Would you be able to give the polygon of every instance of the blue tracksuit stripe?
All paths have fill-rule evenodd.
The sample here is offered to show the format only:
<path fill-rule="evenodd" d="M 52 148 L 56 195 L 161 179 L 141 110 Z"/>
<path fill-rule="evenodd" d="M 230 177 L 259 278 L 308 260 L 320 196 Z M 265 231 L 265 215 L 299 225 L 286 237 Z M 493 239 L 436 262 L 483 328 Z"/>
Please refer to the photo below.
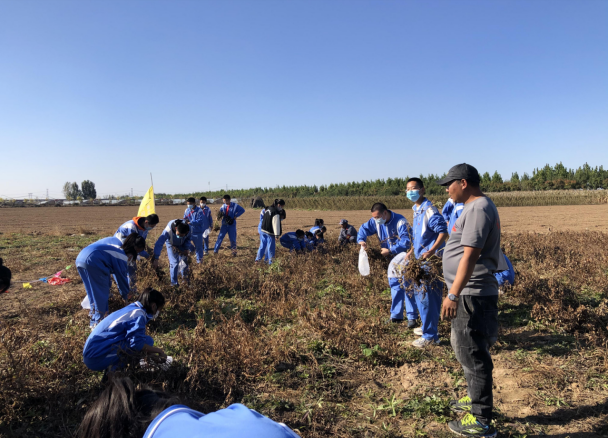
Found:
<path fill-rule="evenodd" d="M 446 221 L 436 208 L 426 197 L 420 206 L 414 205 L 412 208 L 414 212 L 413 223 L 413 235 L 414 255 L 418 258 L 432 247 L 436 241 L 440 233 L 448 233 L 448 229 Z M 444 243 L 440 248 L 444 247 Z"/>
<path fill-rule="evenodd" d="M 504 253 L 504 257 L 509 268 L 507 270 L 500 272 L 494 274 L 497 280 L 499 287 L 501 287 L 507 283 L 510 285 L 513 285 L 515 281 L 515 272 L 513 266 L 508 257 Z"/>
<path fill-rule="evenodd" d="M 454 209 L 455 204 L 452 198 L 449 198 L 448 200 L 443 207 L 441 213 L 443 217 L 446 222 L 449 222 L 451 214 Z"/>
<path fill-rule="evenodd" d="M 457 203 L 451 213 L 448 226 L 448 230 L 451 232 L 452 228 L 453 228 L 455 223 L 460 216 L 464 208 L 464 204 L 462 203 Z"/>
<path fill-rule="evenodd" d="M 130 234 L 134 233 L 138 233 L 138 235 L 142 237 L 146 240 L 148 234 L 147 230 L 140 229 L 137 225 L 133 220 L 129 220 L 121 225 L 116 231 L 114 236 L 120 239 L 122 243 Z"/>

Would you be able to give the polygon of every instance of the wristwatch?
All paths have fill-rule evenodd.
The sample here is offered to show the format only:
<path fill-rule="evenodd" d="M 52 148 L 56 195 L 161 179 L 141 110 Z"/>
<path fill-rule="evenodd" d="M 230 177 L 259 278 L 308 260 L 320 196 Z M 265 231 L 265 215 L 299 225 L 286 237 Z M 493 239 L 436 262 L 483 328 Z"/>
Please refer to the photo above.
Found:
<path fill-rule="evenodd" d="M 454 302 L 458 302 L 458 297 L 453 294 L 448 294 L 449 301 L 450 300 Z"/>

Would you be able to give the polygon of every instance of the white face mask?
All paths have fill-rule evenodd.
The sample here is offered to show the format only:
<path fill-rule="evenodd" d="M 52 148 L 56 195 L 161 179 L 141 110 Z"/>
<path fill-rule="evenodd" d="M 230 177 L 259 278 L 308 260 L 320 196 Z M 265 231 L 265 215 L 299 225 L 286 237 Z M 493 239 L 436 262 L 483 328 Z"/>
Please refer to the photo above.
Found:
<path fill-rule="evenodd" d="M 200 207 L 202 207 L 202 208 L 206 206 L 206 203 L 202 202 L 200 202 Z"/>
<path fill-rule="evenodd" d="M 152 320 L 155 320 L 159 315 L 160 311 L 158 309 L 157 312 L 153 315 Z"/>

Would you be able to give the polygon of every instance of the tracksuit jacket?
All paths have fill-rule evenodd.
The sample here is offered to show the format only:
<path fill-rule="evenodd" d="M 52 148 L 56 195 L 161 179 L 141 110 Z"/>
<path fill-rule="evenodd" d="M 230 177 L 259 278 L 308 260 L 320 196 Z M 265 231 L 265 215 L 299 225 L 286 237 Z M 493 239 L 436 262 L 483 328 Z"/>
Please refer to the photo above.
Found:
<path fill-rule="evenodd" d="M 143 307 L 140 302 L 135 302 L 111 314 L 95 327 L 87 339 L 83 352 L 83 358 L 87 367 L 96 371 L 102 371 L 113 364 L 113 370 L 121 366 L 121 352 L 141 352 L 145 344 L 151 346 L 153 345 L 153 339 L 146 335 L 146 324 L 153 318 Z"/>
<path fill-rule="evenodd" d="M 373 217 L 361 226 L 358 232 L 356 243 L 366 241 L 367 237 L 376 234 L 380 241 L 382 248 L 386 248 L 394 255 L 408 250 L 411 245 L 410 227 L 404 216 L 390 211 L 391 219 L 382 225 L 378 225 Z"/>
<path fill-rule="evenodd" d="M 421 254 L 429 250 L 434 244 L 440 233 L 448 233 L 448 227 L 445 220 L 436 207 L 432 205 L 431 201 L 425 198 L 420 206 L 411 206 L 414 212 L 413 223 L 413 244 L 415 257 L 419 258 Z M 444 242 L 438 251 L 444 248 Z"/>
<path fill-rule="evenodd" d="M 195 235 L 198 234 L 203 234 L 203 232 L 211 226 L 207 225 L 208 221 L 204 214 L 203 210 L 198 206 L 194 206 L 193 209 L 187 207 L 182 218 L 190 221 L 189 225 L 191 229 L 191 233 Z"/>
<path fill-rule="evenodd" d="M 301 239 L 298 238 L 295 232 L 288 232 L 280 237 L 280 243 L 283 247 L 287 248 L 292 251 L 293 250 L 298 251 L 302 250 L 306 250 L 307 246 L 305 238 Z"/>

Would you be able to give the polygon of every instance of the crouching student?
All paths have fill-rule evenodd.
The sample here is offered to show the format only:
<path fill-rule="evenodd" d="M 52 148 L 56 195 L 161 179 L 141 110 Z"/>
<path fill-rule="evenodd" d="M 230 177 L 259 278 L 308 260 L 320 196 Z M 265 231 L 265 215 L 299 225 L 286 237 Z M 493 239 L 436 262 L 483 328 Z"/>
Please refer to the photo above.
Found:
<path fill-rule="evenodd" d="M 187 258 L 190 251 L 196 250 L 191 241 L 191 235 L 190 226 L 181 219 L 177 219 L 169 222 L 157 241 L 154 248 L 153 267 L 158 269 L 158 260 L 160 256 L 163 244 L 165 243 L 170 265 L 170 277 L 172 285 L 178 285 L 178 272 L 184 279 L 188 274 Z"/>
<path fill-rule="evenodd" d="M 196 438 L 243 438 L 248 437 L 257 438 L 261 437 L 276 438 L 297 438 L 300 437 L 284 424 L 276 422 L 241 404 L 233 404 L 226 408 L 206 414 L 199 412 L 181 404 L 178 398 L 161 391 L 157 391 L 145 386 L 137 388 L 128 377 L 111 376 L 107 387 L 86 413 L 78 431 L 78 436 L 85 438 L 114 437 L 138 437 L 153 438 L 157 437 Z"/>
<path fill-rule="evenodd" d="M 0 293 L 4 293 L 7 292 L 10 286 L 11 282 L 12 274 L 11 270 L 7 267 L 3 265 L 3 261 L 1 257 L 0 259 Z"/>
<path fill-rule="evenodd" d="M 448 234 L 447 223 L 436 207 L 425 196 L 425 186 L 420 178 L 409 178 L 406 187 L 406 197 L 414 203 L 413 210 L 413 247 L 406 257 L 408 261 L 412 257 L 425 260 L 434 255 L 444 247 Z M 443 284 L 440 280 L 419 290 L 412 287 L 411 293 L 416 299 L 416 303 L 422 322 L 422 327 L 414 329 L 414 334 L 421 336 L 411 344 L 414 346 L 420 348 L 439 343 L 438 326 L 441 308 Z"/>
<path fill-rule="evenodd" d="M 106 238 L 91 244 L 83 249 L 79 254 L 76 260 L 76 266 L 85 288 L 90 305 L 90 328 L 95 327 L 104 317 L 108 311 L 108 302 L 110 293 L 111 279 L 110 275 L 115 274 L 119 291 L 124 300 L 128 301 L 130 290 L 128 275 L 128 264 L 137 258 L 138 253 L 144 250 L 145 242 L 143 238 L 134 232 L 126 238 L 122 245 L 109 243 L 116 238 Z"/>
<path fill-rule="evenodd" d="M 137 301 L 109 315 L 96 326 L 86 341 L 83 352 L 83 359 L 86 366 L 93 371 L 103 371 L 109 368 L 116 370 L 124 368 L 127 364 L 130 357 L 139 357 L 143 354 L 152 354 L 153 361 L 160 362 L 166 362 L 166 355 L 162 349 L 155 347 L 152 337 L 146 335 L 146 324 L 157 317 L 165 304 L 165 300 L 162 294 L 158 291 L 147 287 L 141 294 Z"/>
<path fill-rule="evenodd" d="M 280 244 L 291 252 L 293 251 L 300 252 L 305 252 L 306 248 L 305 235 L 305 231 L 299 229 L 294 232 L 290 232 L 286 233 L 280 237 Z"/>
<path fill-rule="evenodd" d="M 315 249 L 315 235 L 308 231 L 305 231 L 305 240 L 304 238 L 306 252 L 309 252 Z"/>
<path fill-rule="evenodd" d="M 281 224 L 285 203 L 283 199 L 275 199 L 273 205 L 265 208 L 263 218 L 261 224 L 261 231 L 260 235 L 261 241 L 259 249 L 255 261 L 256 262 L 260 260 L 264 257 L 265 261 L 271 264 L 273 259 L 275 256 L 275 240 L 279 238 L 282 234 L 282 228 Z"/>

